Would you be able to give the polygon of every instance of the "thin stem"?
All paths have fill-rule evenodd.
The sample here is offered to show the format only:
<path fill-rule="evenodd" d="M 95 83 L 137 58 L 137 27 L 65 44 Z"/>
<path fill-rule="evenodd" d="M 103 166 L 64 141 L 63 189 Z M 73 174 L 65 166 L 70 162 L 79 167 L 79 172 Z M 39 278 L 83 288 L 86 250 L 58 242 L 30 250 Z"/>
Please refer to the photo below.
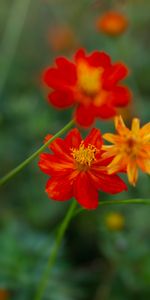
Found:
<path fill-rule="evenodd" d="M 37 293 L 34 299 L 36 300 L 40 300 L 44 298 L 43 297 L 45 290 L 47 286 L 47 283 L 50 277 L 50 274 L 55 263 L 59 249 L 65 233 L 70 222 L 72 218 L 74 210 L 77 204 L 76 205 L 76 201 L 73 201 L 69 209 L 66 214 L 65 218 L 64 219 L 59 227 L 55 242 L 51 251 L 50 254 L 47 265 L 40 282 L 38 288 Z"/>
<path fill-rule="evenodd" d="M 139 204 L 150 205 L 150 199 L 130 199 L 126 200 L 111 200 L 101 201 L 99 202 L 99 206 L 107 205 L 116 204 L 118 205 L 123 204 Z M 82 208 L 80 208 L 75 212 L 74 216 L 75 216 L 84 211 L 86 211 L 84 212 L 88 211 Z"/>
<path fill-rule="evenodd" d="M 73 126 L 74 122 L 74 120 L 72 120 L 58 132 L 50 139 L 36 151 L 30 156 L 15 168 L 3 177 L 0 180 L 0 186 L 2 186 L 4 184 L 18 173 L 25 167 L 41 153 L 44 149 L 58 137 L 64 133 L 71 127 Z"/>
<path fill-rule="evenodd" d="M 77 205 L 75 201 L 74 201 L 70 207 L 64 219 L 59 227 L 58 232 L 55 243 L 51 251 L 48 262 L 46 267 L 45 272 L 44 272 L 38 288 L 37 293 L 34 300 L 41 300 L 42 298 L 47 285 L 47 282 L 50 277 L 50 272 L 51 272 L 57 257 L 58 252 L 63 238 L 67 228 L 72 218 L 79 214 L 80 212 L 87 211 L 82 208 L 78 209 L 74 212 L 76 205 Z M 150 199 L 131 199 L 127 200 L 116 200 L 102 201 L 98 204 L 101 206 L 101 205 L 118 204 L 149 204 L 150 206 Z"/>
<path fill-rule="evenodd" d="M 0 97 L 2 93 L 5 86 L 6 81 L 13 61 L 22 31 L 25 21 L 31 0 L 15 0 L 10 13 L 4 34 L 3 40 L 1 42 L 1 54 L 3 57 L 3 64 L 1 72 L 0 87 Z"/>

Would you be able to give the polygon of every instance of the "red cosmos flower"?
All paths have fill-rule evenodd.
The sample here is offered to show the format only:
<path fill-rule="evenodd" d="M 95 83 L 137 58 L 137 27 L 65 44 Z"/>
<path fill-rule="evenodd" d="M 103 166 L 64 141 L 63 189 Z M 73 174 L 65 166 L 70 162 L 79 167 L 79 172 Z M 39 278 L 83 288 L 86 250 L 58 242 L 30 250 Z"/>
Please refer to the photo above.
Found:
<path fill-rule="evenodd" d="M 131 94 L 128 88 L 119 84 L 119 81 L 125 78 L 128 73 L 127 67 L 122 63 L 116 63 L 112 64 L 109 55 L 103 52 L 96 51 L 89 55 L 87 55 L 83 49 L 79 49 L 75 55 L 73 63 L 62 57 L 56 58 L 56 66 L 47 69 L 44 74 L 44 82 L 53 89 L 48 96 L 49 102 L 58 108 L 65 108 L 74 105 L 76 106 L 75 117 L 76 122 L 80 125 L 86 127 L 90 126 L 93 122 L 95 118 L 107 119 L 112 117 L 117 114 L 116 109 L 118 107 L 123 107 L 128 104 L 131 97 Z"/>
<path fill-rule="evenodd" d="M 101 154 L 102 140 L 101 135 L 99 130 L 94 128 L 83 141 L 78 130 L 74 129 L 69 132 L 65 139 L 58 138 L 50 144 L 49 148 L 54 154 L 46 153 L 40 154 L 39 168 L 45 173 L 51 176 L 46 185 L 46 191 L 49 197 L 50 198 L 57 201 L 63 201 L 68 200 L 73 197 L 80 203 L 80 205 L 87 209 L 95 209 L 98 205 L 98 189 L 111 194 L 115 194 L 126 190 L 126 184 L 116 175 L 107 175 L 107 166 L 110 162 L 110 160 L 102 158 Z M 52 135 L 47 135 L 46 140 L 50 139 Z"/>

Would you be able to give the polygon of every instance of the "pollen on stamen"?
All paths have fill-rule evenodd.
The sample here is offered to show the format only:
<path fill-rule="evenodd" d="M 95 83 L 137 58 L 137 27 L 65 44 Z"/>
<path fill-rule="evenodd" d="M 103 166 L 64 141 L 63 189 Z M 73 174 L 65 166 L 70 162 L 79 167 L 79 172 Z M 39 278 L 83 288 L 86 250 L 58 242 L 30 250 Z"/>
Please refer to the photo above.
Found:
<path fill-rule="evenodd" d="M 72 155 L 76 162 L 80 167 L 84 166 L 86 167 L 90 167 L 92 163 L 92 162 L 96 161 L 95 154 L 96 156 L 97 151 L 98 151 L 96 147 L 90 144 L 86 148 L 85 146 L 83 142 L 84 141 L 82 141 L 78 149 L 74 148 L 71 148 L 71 151 Z"/>

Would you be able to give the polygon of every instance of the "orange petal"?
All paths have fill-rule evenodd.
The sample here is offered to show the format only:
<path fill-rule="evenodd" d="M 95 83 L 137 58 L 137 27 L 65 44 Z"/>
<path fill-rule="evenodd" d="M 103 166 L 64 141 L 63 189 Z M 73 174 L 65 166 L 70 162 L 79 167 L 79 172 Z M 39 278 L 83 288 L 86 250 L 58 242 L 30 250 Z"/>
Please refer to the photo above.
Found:
<path fill-rule="evenodd" d="M 134 186 L 135 186 L 138 178 L 138 169 L 137 165 L 135 161 L 130 161 L 127 166 L 127 173 L 128 179 L 131 185 L 132 184 Z"/>
<path fill-rule="evenodd" d="M 140 124 L 140 120 L 138 118 L 134 118 L 132 121 L 132 123 L 131 130 L 134 135 L 138 135 L 139 134 Z"/>
<path fill-rule="evenodd" d="M 118 153 L 118 147 L 109 145 L 108 146 L 104 145 L 103 147 L 102 145 L 102 150 L 106 151 L 102 154 L 103 159 L 104 158 L 108 158 L 114 156 Z"/>
<path fill-rule="evenodd" d="M 150 122 L 146 124 L 140 129 L 140 134 L 141 136 L 145 136 L 150 135 Z"/>
<path fill-rule="evenodd" d="M 141 149 L 138 156 L 141 160 L 141 158 L 144 159 L 150 159 L 150 144 L 144 144 L 141 148 Z"/>
<path fill-rule="evenodd" d="M 117 131 L 120 135 L 124 135 L 125 133 L 125 135 L 129 133 L 130 131 L 126 126 L 121 116 L 120 114 L 120 116 L 116 116 L 114 120 L 115 124 L 115 127 Z"/>
<path fill-rule="evenodd" d="M 141 170 L 145 173 L 146 173 L 150 174 L 150 159 L 137 159 L 137 163 L 139 167 L 140 169 L 141 167 Z"/>
<path fill-rule="evenodd" d="M 145 142 L 149 142 L 150 144 L 150 133 L 148 134 L 143 137 L 143 141 Z"/>
<path fill-rule="evenodd" d="M 111 174 L 119 171 L 120 170 L 124 169 L 124 163 L 122 163 L 123 159 L 122 155 L 119 155 L 115 156 L 115 157 L 109 165 L 108 168 L 108 173 Z"/>
<path fill-rule="evenodd" d="M 106 132 L 103 136 L 104 139 L 110 142 L 115 144 L 116 143 L 120 141 L 120 137 L 118 135 L 107 133 Z"/>

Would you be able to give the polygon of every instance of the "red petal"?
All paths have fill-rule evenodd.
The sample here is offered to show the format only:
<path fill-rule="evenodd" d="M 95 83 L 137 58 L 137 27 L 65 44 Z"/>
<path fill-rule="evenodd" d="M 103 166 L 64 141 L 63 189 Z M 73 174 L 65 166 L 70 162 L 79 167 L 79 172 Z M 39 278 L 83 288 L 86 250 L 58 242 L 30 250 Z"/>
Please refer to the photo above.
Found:
<path fill-rule="evenodd" d="M 103 141 L 102 143 L 102 138 L 101 133 L 99 129 L 93 128 L 87 136 L 84 141 L 84 145 L 87 146 L 90 144 L 95 146 L 96 148 L 100 149 L 102 145 Z"/>
<path fill-rule="evenodd" d="M 120 106 L 126 106 L 130 102 L 132 95 L 130 91 L 127 87 L 123 86 L 116 86 L 115 88 L 114 86 L 111 96 L 112 101 L 111 99 L 112 106 L 113 105 L 122 107 Z"/>
<path fill-rule="evenodd" d="M 65 141 L 65 143 L 68 149 L 75 148 L 79 148 L 80 144 L 82 140 L 79 130 L 76 128 L 74 129 L 72 129 L 67 135 L 64 141 Z"/>
<path fill-rule="evenodd" d="M 63 176 L 71 172 L 72 172 L 74 166 L 73 165 L 73 159 L 72 161 L 68 161 L 64 159 L 65 160 L 63 160 L 58 157 L 57 157 L 54 155 L 46 153 L 42 153 L 40 156 L 40 161 L 39 159 L 38 165 L 43 172 L 51 176 L 53 175 L 57 176 L 61 174 Z"/>
<path fill-rule="evenodd" d="M 68 149 L 67 148 L 65 144 L 64 140 L 63 140 L 60 138 L 56 138 L 48 147 L 49 149 L 53 151 L 55 155 L 64 159 L 64 158 L 68 160 L 69 159 L 70 161 L 70 157 L 67 154 Z M 48 134 L 45 138 L 45 142 L 46 142 L 53 136 Z"/>
<path fill-rule="evenodd" d="M 93 183 L 95 183 L 95 187 L 103 191 L 104 192 L 108 193 L 113 194 L 119 193 L 125 190 L 127 190 L 127 186 L 126 185 L 120 177 L 116 175 L 110 175 L 106 174 L 100 170 L 96 172 L 95 173 L 93 169 L 93 172 L 90 172 L 91 179 L 93 179 Z"/>
<path fill-rule="evenodd" d="M 98 204 L 98 193 L 96 189 L 92 184 L 86 172 L 81 172 L 76 179 L 75 183 L 74 184 L 74 195 L 76 199 L 79 203 L 82 206 L 87 209 L 93 209 L 97 208 Z"/>
<path fill-rule="evenodd" d="M 111 61 L 109 55 L 108 55 L 104 52 L 94 51 L 96 52 L 94 52 L 88 57 L 88 61 L 91 66 L 96 67 L 101 67 L 106 68 L 110 67 L 111 63 Z"/>
<path fill-rule="evenodd" d="M 115 84 L 117 84 L 118 81 L 124 79 L 128 74 L 128 68 L 122 63 L 117 63 L 113 65 L 110 68 L 106 69 L 104 73 L 103 74 L 103 88 L 109 89 L 113 88 Z"/>
<path fill-rule="evenodd" d="M 54 68 L 49 68 L 46 70 L 45 71 L 43 75 L 43 81 L 50 87 L 54 89 L 65 90 L 68 86 L 68 85 L 64 78 L 60 73 L 58 69 Z"/>
<path fill-rule="evenodd" d="M 106 104 L 105 104 L 101 106 L 100 107 L 95 109 L 96 118 L 97 117 L 98 117 L 102 119 L 107 119 L 111 118 L 116 115 L 116 111 L 114 107 Z"/>
<path fill-rule="evenodd" d="M 67 90 L 69 91 L 63 92 L 59 91 L 55 91 L 49 94 L 48 97 L 50 103 L 54 106 L 58 108 L 63 108 L 68 107 L 73 105 L 74 101 L 73 95 L 71 91 Z"/>
<path fill-rule="evenodd" d="M 91 126 L 94 121 L 93 107 L 92 105 L 86 106 L 82 105 L 79 105 L 76 110 L 75 115 L 75 119 L 78 124 L 84 127 L 88 127 Z"/>
<path fill-rule="evenodd" d="M 73 190 L 71 182 L 70 183 L 69 178 L 68 176 L 62 177 L 58 176 L 60 177 L 56 177 L 49 179 L 46 185 L 46 191 L 48 195 L 48 197 L 54 200 L 59 201 L 64 201 L 68 200 L 73 197 Z"/>
<path fill-rule="evenodd" d="M 39 159 L 38 165 L 42 172 L 47 173 L 45 174 L 51 175 L 51 171 L 50 170 L 51 164 L 50 160 L 51 154 L 43 153 L 40 155 L 40 161 Z"/>
<path fill-rule="evenodd" d="M 82 48 L 80 49 L 76 52 L 76 53 L 74 58 L 76 62 L 81 59 L 85 59 L 86 55 L 85 54 L 85 50 L 86 49 Z"/>
<path fill-rule="evenodd" d="M 102 167 L 105 166 L 103 167 L 107 166 L 106 167 L 112 162 L 113 157 L 105 158 L 103 158 L 103 154 L 106 152 L 102 150 L 99 155 L 98 158 L 94 163 L 94 169 L 97 168 L 97 170 L 100 166 Z"/>
<path fill-rule="evenodd" d="M 61 57 L 60 57 L 56 59 L 56 63 L 59 69 L 59 71 L 61 71 L 63 78 L 71 85 L 75 85 L 77 80 L 76 68 L 75 64 L 74 64 L 66 59 L 67 58 Z"/>

